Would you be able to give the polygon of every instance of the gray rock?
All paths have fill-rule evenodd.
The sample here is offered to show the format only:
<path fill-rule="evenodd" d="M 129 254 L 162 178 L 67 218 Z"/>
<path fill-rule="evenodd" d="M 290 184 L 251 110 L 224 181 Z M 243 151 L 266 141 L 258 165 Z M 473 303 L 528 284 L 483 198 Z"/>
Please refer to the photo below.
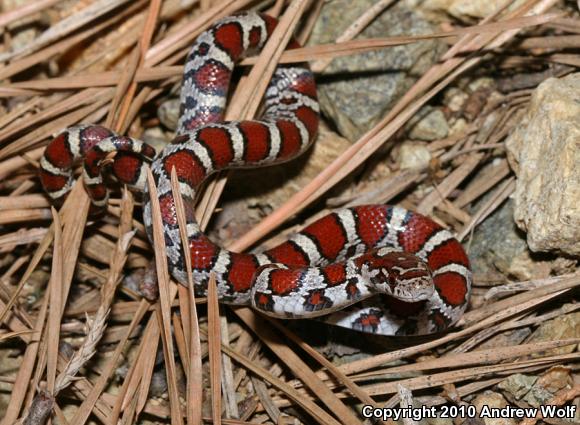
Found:
<path fill-rule="evenodd" d="M 361 54 L 337 58 L 318 76 L 319 96 L 323 112 L 334 121 L 340 133 L 351 140 L 355 140 L 379 121 L 394 104 L 412 85 L 417 78 L 428 69 L 444 50 L 444 46 L 438 41 L 427 41 L 403 46 L 390 47 Z M 323 44 L 333 42 L 344 30 L 373 4 L 375 0 L 336 0 L 324 4 L 320 17 L 314 28 L 309 44 Z M 413 11 L 398 6 L 389 8 L 374 20 L 357 38 L 371 38 L 430 33 L 436 31 L 429 23 Z"/>
<path fill-rule="evenodd" d="M 558 391 L 565 388 L 570 388 L 572 381 L 569 367 L 557 366 L 544 373 L 539 377 L 520 374 L 516 374 L 512 375 L 498 385 L 499 388 L 512 394 L 518 400 L 522 399 L 532 406 L 537 407 L 550 402 Z"/>
<path fill-rule="evenodd" d="M 497 270 L 507 273 L 510 268 L 510 263 L 513 258 L 523 254 L 528 250 L 524 239 L 513 222 L 513 200 L 508 200 L 482 223 L 477 227 L 472 240 L 470 254 L 473 270 L 477 273 L 485 273 L 491 270 Z"/>
<path fill-rule="evenodd" d="M 440 109 L 426 107 L 419 111 L 416 119 L 409 122 L 409 126 L 410 130 L 409 135 L 410 138 L 416 140 L 431 141 L 446 138 L 449 132 L 449 126 L 444 114 Z"/>
<path fill-rule="evenodd" d="M 580 72 L 560 79 L 550 78 L 543 82 L 535 91 L 522 121 L 506 141 L 509 162 L 517 176 L 514 217 L 518 227 L 527 232 L 527 243 L 532 251 L 555 251 L 573 255 L 580 255 Z"/>
<path fill-rule="evenodd" d="M 580 336 L 580 312 L 574 312 L 576 313 L 564 314 L 541 324 L 528 341 L 529 343 L 551 341 L 579 338 Z M 577 350 L 578 345 L 576 344 L 553 349 L 545 351 L 543 355 L 558 355 L 571 353 Z"/>
<path fill-rule="evenodd" d="M 488 16 L 495 12 L 500 7 L 505 3 L 501 0 L 426 0 L 421 6 L 426 10 L 435 11 L 451 15 L 459 19 L 469 21 L 475 18 L 483 18 Z M 513 10 L 521 5 L 524 0 L 514 0 L 507 10 Z"/>
<path fill-rule="evenodd" d="M 463 109 L 464 105 L 470 95 L 463 90 L 457 87 L 453 86 L 443 92 L 443 98 L 442 102 L 451 112 L 455 113 L 459 113 Z"/>
<path fill-rule="evenodd" d="M 554 395 L 545 388 L 539 387 L 534 386 L 528 393 L 524 398 L 527 403 L 534 407 L 539 407 L 542 405 L 546 405 L 549 401 L 553 399 Z"/>
<path fill-rule="evenodd" d="M 165 134 L 159 126 L 146 129 L 141 136 L 141 139 L 146 143 L 153 147 L 157 153 L 161 152 L 170 141 L 172 136 Z"/>
<path fill-rule="evenodd" d="M 431 153 L 428 149 L 425 143 L 410 141 L 405 141 L 400 146 L 398 152 L 398 162 L 401 170 L 414 169 L 419 170 L 427 168 L 432 158 Z"/>
<path fill-rule="evenodd" d="M 530 252 L 525 240 L 525 236 L 513 222 L 514 200 L 508 199 L 475 230 L 471 244 L 470 258 L 474 272 L 484 274 L 498 272 L 523 280 L 546 278 L 555 272 L 559 272 L 564 268 L 573 267 L 573 261 L 546 255 L 537 255 Z"/>
<path fill-rule="evenodd" d="M 162 124 L 166 127 L 171 130 L 175 130 L 177 128 L 177 124 L 179 120 L 180 112 L 180 98 L 171 98 L 161 103 L 157 111 L 157 115 Z"/>
<path fill-rule="evenodd" d="M 530 390 L 537 380 L 539 378 L 536 376 L 532 376 L 521 374 L 513 374 L 503 381 L 498 384 L 499 388 L 511 394 L 518 400 L 525 396 Z"/>

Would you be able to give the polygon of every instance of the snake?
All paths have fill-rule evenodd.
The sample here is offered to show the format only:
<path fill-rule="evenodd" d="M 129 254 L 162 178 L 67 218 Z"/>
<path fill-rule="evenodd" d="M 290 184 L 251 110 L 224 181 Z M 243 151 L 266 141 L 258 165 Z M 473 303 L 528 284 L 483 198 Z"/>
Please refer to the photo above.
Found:
<path fill-rule="evenodd" d="M 387 335 L 420 335 L 443 331 L 456 323 L 468 305 L 472 279 L 468 256 L 452 233 L 426 216 L 392 205 L 364 205 L 336 210 L 312 223 L 277 246 L 259 253 L 233 253 L 214 243 L 204 234 L 195 218 L 194 205 L 199 188 L 210 175 L 224 169 L 267 166 L 289 161 L 309 149 L 317 135 L 320 115 L 315 79 L 306 63 L 278 65 L 266 89 L 262 114 L 258 120 L 224 121 L 228 91 L 235 63 L 248 54 L 262 50 L 277 24 L 277 19 L 257 12 L 242 12 L 219 20 L 197 37 L 185 61 L 180 98 L 180 114 L 175 137 L 158 155 L 152 147 L 137 139 L 120 135 L 99 125 L 83 124 L 67 128 L 48 143 L 40 162 L 40 180 L 45 191 L 54 201 L 63 201 L 74 183 L 74 165 L 81 160 L 84 185 L 95 208 L 106 207 L 109 194 L 104 175 L 108 173 L 121 183 L 143 193 L 143 219 L 148 236 L 152 242 L 152 204 L 146 178 L 149 167 L 156 185 L 169 271 L 180 284 L 188 285 L 188 277 L 171 182 L 171 171 L 175 170 L 184 206 L 195 296 L 207 296 L 210 277 L 214 275 L 220 302 L 248 306 L 275 318 L 323 318 L 326 322 L 363 332 Z M 288 43 L 288 50 L 301 46 L 292 38 Z"/>

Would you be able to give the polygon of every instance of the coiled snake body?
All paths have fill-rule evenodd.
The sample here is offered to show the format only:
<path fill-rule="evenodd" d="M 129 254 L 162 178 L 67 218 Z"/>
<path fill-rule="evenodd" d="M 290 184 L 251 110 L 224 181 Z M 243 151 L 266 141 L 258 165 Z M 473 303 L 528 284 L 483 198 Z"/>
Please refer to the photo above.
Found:
<path fill-rule="evenodd" d="M 73 184 L 72 168 L 76 159 L 84 159 L 83 173 L 85 185 L 95 206 L 105 206 L 108 194 L 101 173 L 105 158 L 112 152 L 117 153 L 110 170 L 118 180 L 145 192 L 144 221 L 151 239 L 151 208 L 145 177 L 148 158 L 157 185 L 170 272 L 181 284 L 188 284 L 170 182 L 171 169 L 175 168 L 186 207 L 187 227 L 196 295 L 205 296 L 210 272 L 215 275 L 221 301 L 234 304 L 248 304 L 269 315 L 284 318 L 305 318 L 331 314 L 326 320 L 335 324 L 367 332 L 385 334 L 426 334 L 442 330 L 456 322 L 465 309 L 470 292 L 471 276 L 468 259 L 459 242 L 447 231 L 428 218 L 395 206 L 371 205 L 339 210 L 318 220 L 276 247 L 259 254 L 245 254 L 229 252 L 213 243 L 202 233 L 194 217 L 193 204 L 197 189 L 212 172 L 227 168 L 269 165 L 289 160 L 304 152 L 315 138 L 320 117 L 313 75 L 306 66 L 286 66 L 277 68 L 267 90 L 263 117 L 258 121 L 222 122 L 228 87 L 235 62 L 250 49 L 261 49 L 278 21 L 265 15 L 250 12 L 224 18 L 198 37 L 186 61 L 181 96 L 181 114 L 175 139 L 155 158 L 155 150 L 138 140 L 117 135 L 101 126 L 87 125 L 66 129 L 49 144 L 41 161 L 41 181 L 48 194 L 55 199 L 64 197 Z M 298 46 L 292 40 L 290 48 Z"/>

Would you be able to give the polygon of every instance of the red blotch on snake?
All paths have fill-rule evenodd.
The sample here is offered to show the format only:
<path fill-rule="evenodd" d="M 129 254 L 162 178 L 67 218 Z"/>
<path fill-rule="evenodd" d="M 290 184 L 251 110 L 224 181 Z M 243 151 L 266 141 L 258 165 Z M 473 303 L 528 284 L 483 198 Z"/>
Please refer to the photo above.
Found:
<path fill-rule="evenodd" d="M 52 165 L 57 168 L 71 168 L 73 161 L 73 157 L 68 144 L 68 137 L 67 133 L 61 133 L 49 144 L 45 151 L 44 155 L 50 163 Z"/>
<path fill-rule="evenodd" d="M 256 47 L 259 45 L 261 37 L 261 30 L 258 28 L 252 28 L 252 29 L 249 34 L 249 47 L 252 48 Z"/>
<path fill-rule="evenodd" d="M 139 158 L 133 155 L 123 155 L 117 154 L 114 161 L 112 166 L 114 174 L 121 183 L 130 184 L 135 183 L 139 175 L 139 172 L 143 161 Z"/>
<path fill-rule="evenodd" d="M 304 229 L 302 232 L 314 238 L 323 256 L 327 259 L 331 261 L 335 259 L 343 248 L 347 241 L 342 227 L 336 214 L 329 214 Z M 334 235 L 330 239 L 328 235 Z"/>
<path fill-rule="evenodd" d="M 357 232 L 363 243 L 369 247 L 375 246 L 385 235 L 387 228 L 384 224 L 385 220 L 384 213 L 384 209 L 371 206 L 356 207 L 355 210 L 357 217 Z"/>
<path fill-rule="evenodd" d="M 245 153 L 243 157 L 246 162 L 253 163 L 266 159 L 270 149 L 269 141 L 270 137 L 269 129 L 264 124 L 254 121 L 243 121 L 239 123 L 238 127 L 245 139 L 252 142 L 247 144 Z"/>
<path fill-rule="evenodd" d="M 198 134 L 199 140 L 204 143 L 210 152 L 210 156 L 212 159 L 216 168 L 222 168 L 228 165 L 234 159 L 234 153 L 230 135 L 227 130 L 220 128 L 208 127 L 200 130 Z"/>
<path fill-rule="evenodd" d="M 49 192 L 54 192 L 59 190 L 63 188 L 66 184 L 69 178 L 65 176 L 56 175 L 52 175 L 46 171 L 42 170 L 40 172 L 40 176 L 42 184 L 45 190 Z"/>
<path fill-rule="evenodd" d="M 252 279 L 258 267 L 253 257 L 244 254 L 232 253 L 231 255 L 232 263 L 228 272 L 228 280 L 232 285 L 235 292 L 245 292 L 250 289 L 251 285 Z"/>
<path fill-rule="evenodd" d="M 185 182 L 192 187 L 196 187 L 206 176 L 206 170 L 199 162 L 197 158 L 193 154 L 186 150 L 181 150 L 171 154 L 164 159 L 163 164 L 168 177 L 171 176 L 171 171 L 174 167 L 179 181 Z"/>
<path fill-rule="evenodd" d="M 216 30 L 214 35 L 216 43 L 223 49 L 227 51 L 234 61 L 239 58 L 243 50 L 242 35 L 240 26 L 236 23 L 228 23 L 223 25 L 222 25 Z"/>
<path fill-rule="evenodd" d="M 85 128 L 80 131 L 80 151 L 83 155 L 95 146 L 99 142 L 104 139 L 110 137 L 114 135 L 114 133 L 106 128 L 101 126 L 92 125 Z"/>
<path fill-rule="evenodd" d="M 445 266 L 451 263 L 457 263 L 466 267 L 469 267 L 469 262 L 460 244 L 454 239 L 450 239 L 433 248 L 427 255 L 428 264 L 432 271 Z"/>
<path fill-rule="evenodd" d="M 267 251 L 266 254 L 272 258 L 274 263 L 282 263 L 287 265 L 300 266 L 308 266 L 308 259 L 304 254 L 294 243 L 288 241 L 272 249 Z"/>
<path fill-rule="evenodd" d="M 301 271 L 297 270 L 280 269 L 276 269 L 271 271 L 269 275 L 270 281 L 270 286 L 274 294 L 279 295 L 285 295 L 290 293 L 297 288 L 300 276 L 301 276 Z"/>
<path fill-rule="evenodd" d="M 309 134 L 310 138 L 313 138 L 317 131 L 319 121 L 319 117 L 317 113 L 310 108 L 305 106 L 302 106 L 295 111 L 295 115 L 303 122 L 306 127 Z"/>
<path fill-rule="evenodd" d="M 399 233 L 399 242 L 402 248 L 407 251 L 413 253 L 419 251 L 435 232 L 441 229 L 441 227 L 431 220 L 419 215 L 415 214 L 409 218 L 405 230 Z"/>
<path fill-rule="evenodd" d="M 102 184 L 98 184 L 96 185 L 88 186 L 87 189 L 90 195 L 91 199 L 99 201 L 105 199 L 106 195 L 107 195 L 107 191 L 106 187 Z"/>
<path fill-rule="evenodd" d="M 279 159 L 286 159 L 291 157 L 297 154 L 300 150 L 302 140 L 300 134 L 298 127 L 293 123 L 289 121 L 285 121 L 279 120 L 276 124 L 281 134 L 281 139 L 284 141 L 281 144 L 280 151 L 278 155 Z"/>
<path fill-rule="evenodd" d="M 199 270 L 209 270 L 214 266 L 217 255 L 220 249 L 215 245 L 204 235 L 200 234 L 198 237 L 190 238 L 189 243 L 191 255 L 192 268 Z"/>
<path fill-rule="evenodd" d="M 208 62 L 200 67 L 196 72 L 194 78 L 195 84 L 200 91 L 213 92 L 217 91 L 220 92 L 225 92 L 231 77 L 231 71 L 224 65 L 213 62 Z"/>
<path fill-rule="evenodd" d="M 346 270 L 344 264 L 339 263 L 335 263 L 327 266 L 322 269 L 322 273 L 323 273 L 329 286 L 334 286 L 345 283 L 346 278 Z"/>
<path fill-rule="evenodd" d="M 453 272 L 438 274 L 434 279 L 434 284 L 441 298 L 447 303 L 452 306 L 460 306 L 466 302 L 467 290 L 465 283 L 465 279 L 463 276 Z"/>

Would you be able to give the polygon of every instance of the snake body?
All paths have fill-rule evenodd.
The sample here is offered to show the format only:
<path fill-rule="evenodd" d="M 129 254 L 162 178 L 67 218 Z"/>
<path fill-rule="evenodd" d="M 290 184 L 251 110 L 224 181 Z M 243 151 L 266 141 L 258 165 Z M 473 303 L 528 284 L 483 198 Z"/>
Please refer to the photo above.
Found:
<path fill-rule="evenodd" d="M 370 205 L 338 210 L 311 224 L 279 246 L 258 254 L 233 253 L 216 245 L 202 232 L 194 216 L 193 206 L 198 188 L 211 173 L 228 168 L 255 167 L 276 164 L 292 159 L 308 149 L 317 134 L 319 112 L 314 77 L 306 65 L 278 67 L 266 91 L 264 112 L 260 120 L 223 122 L 223 115 L 234 64 L 248 51 L 261 49 L 277 24 L 275 19 L 263 14 L 247 12 L 222 19 L 198 37 L 186 60 L 181 95 L 181 109 L 176 138 L 156 157 L 152 148 L 139 140 L 117 135 L 101 126 L 85 125 L 67 128 L 49 144 L 41 161 L 41 181 L 48 194 L 55 199 L 65 197 L 72 185 L 72 166 L 77 159 L 84 159 L 84 182 L 94 204 L 101 207 L 106 204 L 108 195 L 102 175 L 106 157 L 114 152 L 116 156 L 110 167 L 117 180 L 144 192 L 144 222 L 152 241 L 151 204 L 145 178 L 148 159 L 157 187 L 169 267 L 172 275 L 183 285 L 188 282 L 170 181 L 171 170 L 175 169 L 184 201 L 195 292 L 205 297 L 210 273 L 215 276 L 220 300 L 230 304 L 250 305 L 268 315 L 284 318 L 305 318 L 326 315 L 328 322 L 366 332 L 385 334 L 425 334 L 444 330 L 458 320 L 467 306 L 471 285 L 471 274 L 467 255 L 452 234 L 427 217 L 396 206 Z M 290 41 L 289 49 L 299 45 Z"/>

